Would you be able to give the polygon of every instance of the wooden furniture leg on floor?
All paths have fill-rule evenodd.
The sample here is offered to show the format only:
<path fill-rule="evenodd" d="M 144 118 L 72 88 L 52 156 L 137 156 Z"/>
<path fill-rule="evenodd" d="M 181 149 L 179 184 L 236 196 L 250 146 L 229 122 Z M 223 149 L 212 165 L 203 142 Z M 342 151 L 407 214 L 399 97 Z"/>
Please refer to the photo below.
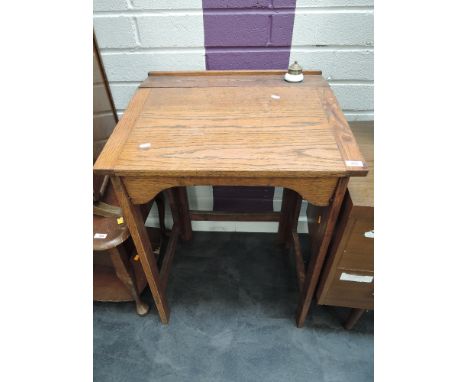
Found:
<path fill-rule="evenodd" d="M 309 261 L 306 278 L 303 289 L 300 296 L 300 300 L 296 316 L 296 321 L 297 327 L 303 327 L 308 312 L 318 283 L 321 270 L 325 259 L 332 235 L 341 207 L 347 188 L 349 178 L 345 177 L 339 179 L 330 205 L 327 212 L 325 232 L 317 256 Z"/>
<path fill-rule="evenodd" d="M 344 326 L 345 329 L 350 330 L 354 327 L 366 310 L 364 309 L 351 309 L 351 312 L 348 317 L 343 326 Z"/>
<path fill-rule="evenodd" d="M 283 190 L 283 196 L 281 212 L 278 230 L 279 240 L 280 244 L 284 244 L 288 250 L 288 254 L 292 245 L 298 284 L 300 294 L 302 291 L 305 279 L 305 269 L 299 237 L 297 231 L 298 220 L 302 203 L 302 197 L 296 192 L 285 187 Z"/>
<path fill-rule="evenodd" d="M 350 314 L 344 324 L 344 328 L 348 330 L 352 329 L 357 322 L 361 317 L 366 310 L 364 309 L 358 309 L 354 308 L 356 309 L 352 309 Z"/>
<path fill-rule="evenodd" d="M 127 287 L 136 303 L 136 310 L 138 315 L 143 316 L 147 314 L 149 310 L 149 306 L 141 300 L 140 296 L 138 292 L 137 284 L 135 275 L 132 267 L 129 262 L 129 258 L 127 253 L 125 251 L 123 246 L 117 246 L 109 249 L 110 257 L 116 271 L 117 276 Z"/>
<path fill-rule="evenodd" d="M 302 252 L 297 231 L 297 225 L 302 203 L 302 197 L 296 192 L 290 189 L 284 188 L 283 193 L 282 207 L 278 229 L 278 237 L 280 244 L 284 244 L 288 251 L 293 245 L 293 251 L 298 282 L 299 291 L 302 292 L 303 286 L 305 279 L 305 270 L 304 261 L 302 256 Z"/>
<path fill-rule="evenodd" d="M 153 297 L 162 323 L 167 325 L 170 313 L 165 294 L 161 284 L 157 263 L 153 253 L 148 235 L 141 214 L 140 210 L 133 205 L 121 180 L 118 176 L 112 176 L 111 179 L 125 219 L 126 221 L 136 248 Z"/>

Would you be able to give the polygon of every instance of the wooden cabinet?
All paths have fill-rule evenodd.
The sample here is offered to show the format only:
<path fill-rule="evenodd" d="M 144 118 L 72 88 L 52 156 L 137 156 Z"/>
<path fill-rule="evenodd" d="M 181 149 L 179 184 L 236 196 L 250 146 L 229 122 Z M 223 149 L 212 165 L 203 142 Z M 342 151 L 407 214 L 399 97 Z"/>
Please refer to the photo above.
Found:
<path fill-rule="evenodd" d="M 350 124 L 354 135 L 369 166 L 369 175 L 365 178 L 351 178 L 348 188 L 339 216 L 325 264 L 321 276 L 316 295 L 318 304 L 339 306 L 360 309 L 373 309 L 374 303 L 374 214 L 373 191 L 373 127 L 371 123 Z M 322 208 L 309 205 L 307 211 L 309 231 L 312 245 L 312 256 L 316 255 L 323 233 L 323 226 L 322 222 L 326 221 L 327 208 Z"/>

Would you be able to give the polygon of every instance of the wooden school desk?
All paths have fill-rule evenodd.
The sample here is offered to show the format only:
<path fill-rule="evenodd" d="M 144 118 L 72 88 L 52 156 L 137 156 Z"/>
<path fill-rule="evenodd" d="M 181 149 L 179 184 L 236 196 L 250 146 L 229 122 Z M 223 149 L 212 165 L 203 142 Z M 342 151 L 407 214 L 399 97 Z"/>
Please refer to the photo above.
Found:
<path fill-rule="evenodd" d="M 138 253 L 162 322 L 169 323 L 169 309 L 165 292 L 177 238 L 183 227 L 182 215 L 176 216 L 168 250 L 159 269 L 151 247 L 138 205 L 146 203 L 163 190 L 174 187 L 201 185 L 244 186 L 278 186 L 286 188 L 279 223 L 279 239 L 293 244 L 295 248 L 299 287 L 301 292 L 296 320 L 298 326 L 302 326 L 307 314 L 350 176 L 366 176 L 368 170 L 351 131 L 332 91 L 320 72 L 305 71 L 302 83 L 288 83 L 283 80 L 284 71 L 208 71 L 204 72 L 151 72 L 136 92 L 94 166 L 96 174 L 109 174 L 113 184 Z M 308 264 L 307 272 L 299 259 L 300 251 L 296 230 L 300 203 L 303 198 L 317 207 L 331 205 L 324 226 L 325 232 L 317 256 Z"/>

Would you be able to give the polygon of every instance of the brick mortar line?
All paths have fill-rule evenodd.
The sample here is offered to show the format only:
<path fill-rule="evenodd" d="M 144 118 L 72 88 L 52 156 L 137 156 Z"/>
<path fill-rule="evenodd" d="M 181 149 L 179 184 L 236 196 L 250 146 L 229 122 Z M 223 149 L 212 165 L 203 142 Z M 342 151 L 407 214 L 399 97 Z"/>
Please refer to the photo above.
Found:
<path fill-rule="evenodd" d="M 177 16 L 196 15 L 211 14 L 215 15 L 230 14 L 267 14 L 265 15 L 290 13 L 301 14 L 342 14 L 346 13 L 367 14 L 373 14 L 374 8 L 370 6 L 368 7 L 316 7 L 282 8 L 233 8 L 189 9 L 140 9 L 117 10 L 101 11 L 94 11 L 93 14 L 95 18 L 114 17 L 151 16 Z"/>
<path fill-rule="evenodd" d="M 335 86 L 348 85 L 356 86 L 361 85 L 374 85 L 374 80 L 356 80 L 348 79 L 350 80 L 336 79 L 332 79 L 328 80 L 328 82 L 331 86 Z"/>
<path fill-rule="evenodd" d="M 132 17 L 132 23 L 134 27 L 134 35 L 137 47 L 140 48 L 141 46 L 141 38 L 139 29 L 138 24 L 136 17 Z"/>
<path fill-rule="evenodd" d="M 101 52 L 103 55 L 110 56 L 120 54 L 130 54 L 128 55 L 145 53 L 149 54 L 154 53 L 175 53 L 179 52 L 194 53 L 198 53 L 202 52 L 206 49 L 215 50 L 224 50 L 232 52 L 236 50 L 249 51 L 270 51 L 276 49 L 286 49 L 297 52 L 334 52 L 338 51 L 347 52 L 374 52 L 374 46 L 360 45 L 333 45 L 317 46 L 295 45 L 290 47 L 286 46 L 241 47 L 206 47 L 202 46 L 194 47 L 146 47 L 124 48 L 101 48 Z"/>

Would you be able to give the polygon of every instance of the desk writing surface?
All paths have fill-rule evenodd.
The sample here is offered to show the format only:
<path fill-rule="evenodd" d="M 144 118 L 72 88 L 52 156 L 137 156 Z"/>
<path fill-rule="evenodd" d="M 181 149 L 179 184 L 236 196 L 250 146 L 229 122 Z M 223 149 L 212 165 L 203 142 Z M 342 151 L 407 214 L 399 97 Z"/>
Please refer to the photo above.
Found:
<path fill-rule="evenodd" d="M 96 172 L 121 175 L 182 176 L 243 176 L 247 177 L 266 176 L 301 177 L 366 175 L 367 167 L 346 121 L 327 82 L 319 75 L 306 74 L 304 82 L 297 84 L 286 83 L 279 72 L 258 75 L 254 72 L 206 75 L 201 72 L 188 75 L 172 73 L 167 75 L 154 75 L 149 77 L 136 92 L 128 108 L 103 150 L 94 167 Z M 363 161 L 363 166 L 351 167 L 346 161 Z"/>

